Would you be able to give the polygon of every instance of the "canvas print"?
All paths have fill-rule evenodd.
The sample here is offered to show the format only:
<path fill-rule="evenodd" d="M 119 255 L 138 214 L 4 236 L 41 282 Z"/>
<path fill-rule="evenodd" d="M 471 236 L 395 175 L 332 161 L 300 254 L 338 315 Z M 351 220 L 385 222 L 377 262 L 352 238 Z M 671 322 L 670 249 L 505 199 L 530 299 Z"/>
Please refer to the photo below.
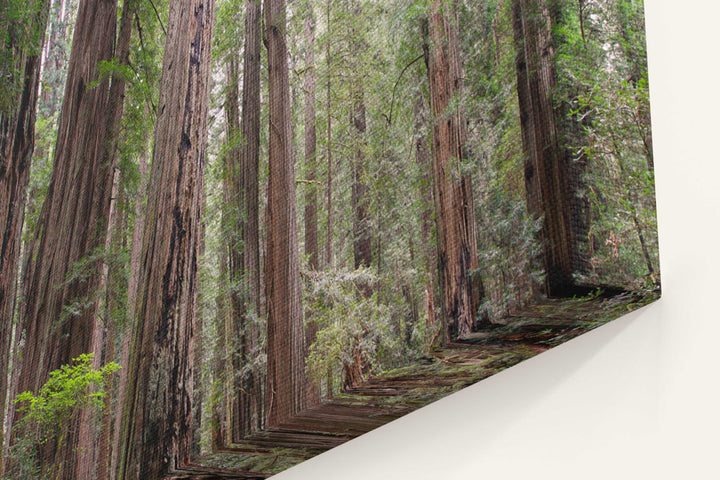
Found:
<path fill-rule="evenodd" d="M 0 412 L 1 479 L 262 479 L 282 471 L 656 300 L 661 295 L 643 0 L 37 0 L 1 0 L 0 11 Z"/>

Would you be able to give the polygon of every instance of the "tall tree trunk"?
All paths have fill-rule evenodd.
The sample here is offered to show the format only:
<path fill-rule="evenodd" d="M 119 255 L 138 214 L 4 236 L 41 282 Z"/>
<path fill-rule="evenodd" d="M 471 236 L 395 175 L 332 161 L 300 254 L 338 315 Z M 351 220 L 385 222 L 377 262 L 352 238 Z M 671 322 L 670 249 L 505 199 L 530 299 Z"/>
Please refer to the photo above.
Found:
<path fill-rule="evenodd" d="M 460 52 L 454 9 L 452 3 L 442 0 L 433 0 L 429 23 L 429 71 L 431 106 L 433 115 L 433 170 L 435 182 L 435 208 L 437 232 L 439 277 L 443 301 L 443 316 L 448 325 L 445 331 L 446 340 L 455 337 L 461 338 L 469 334 L 475 321 L 476 302 L 479 292 L 473 290 L 479 286 L 471 277 L 478 264 L 472 189 L 470 175 L 464 171 L 463 163 L 467 160 L 465 148 L 466 138 L 466 122 L 461 99 L 463 85 Z"/>
<path fill-rule="evenodd" d="M 97 346 L 96 315 L 99 304 L 99 287 L 103 257 L 98 254 L 105 245 L 112 178 L 112 166 L 107 160 L 108 121 L 111 116 L 109 98 L 109 81 L 105 80 L 91 87 L 91 83 L 98 80 L 97 67 L 99 62 L 111 60 L 115 43 L 116 5 L 114 1 L 101 2 L 85 0 L 80 5 L 75 29 L 62 110 L 60 116 L 53 171 L 40 217 L 33 255 L 36 259 L 30 268 L 23 315 L 27 330 L 19 389 L 36 391 L 47 380 L 49 372 Z M 61 443 L 50 441 L 41 446 L 39 454 L 41 463 L 47 467 L 54 465 L 57 478 L 75 478 L 78 461 L 86 450 L 92 448 L 80 433 L 80 416 L 74 416 L 64 429 Z M 81 259 L 88 263 L 81 275 L 71 274 L 72 270 Z"/>
<path fill-rule="evenodd" d="M 327 133 L 326 151 L 327 163 L 327 220 L 326 243 L 326 265 L 330 270 L 333 265 L 332 238 L 332 134 L 331 99 L 331 42 L 331 1 L 327 0 L 326 13 L 327 34 L 326 47 L 326 64 L 327 72 L 326 87 Z"/>
<path fill-rule="evenodd" d="M 352 112 L 352 122 L 356 139 L 356 149 L 355 156 L 352 166 L 352 189 L 351 196 L 353 212 L 353 244 L 354 262 L 356 270 L 362 266 L 369 267 L 372 260 L 372 251 L 371 244 L 368 187 L 364 180 L 365 168 L 365 152 L 364 135 L 366 131 L 366 116 L 364 98 L 362 87 L 358 85 L 354 94 Z"/>
<path fill-rule="evenodd" d="M 147 196 L 147 150 L 139 156 L 138 169 L 140 180 L 135 203 L 132 242 L 130 252 L 130 273 L 128 279 L 126 303 L 126 317 L 129 321 L 129 326 L 133 326 L 137 290 L 140 271 L 140 256 L 142 252 L 145 212 L 145 200 Z M 111 445 L 111 458 L 109 476 L 110 480 L 115 480 L 117 476 L 117 468 L 121 439 L 121 426 L 123 418 L 123 402 L 127 382 L 132 330 L 126 326 L 123 336 L 120 365 L 124 367 L 119 372 L 120 376 L 114 417 L 113 438 Z"/>
<path fill-rule="evenodd" d="M 424 272 L 427 272 L 424 290 L 424 306 L 428 330 L 435 328 L 435 291 L 437 262 L 436 251 L 432 244 L 433 235 L 432 226 L 433 207 L 434 203 L 433 196 L 433 169 L 427 133 L 426 106 L 422 95 L 418 95 L 414 110 L 416 143 L 415 147 L 416 161 L 421 172 L 420 193 L 423 207 L 421 211 L 421 248 Z"/>
<path fill-rule="evenodd" d="M 228 65 L 228 84 L 226 104 L 226 117 L 231 145 L 226 161 L 226 189 L 231 209 L 225 212 L 229 230 L 228 270 L 229 280 L 234 284 L 242 284 L 241 288 L 230 292 L 231 315 L 227 319 L 228 340 L 237 350 L 232 353 L 233 370 L 239 373 L 250 360 L 250 354 L 254 351 L 259 335 L 251 318 L 258 314 L 260 299 L 259 216 L 260 78 L 260 56 L 261 40 L 260 23 L 261 5 L 259 0 L 247 0 L 246 5 L 245 29 L 246 35 L 244 58 L 242 105 L 242 121 L 238 101 L 238 68 L 233 58 Z M 262 412 L 257 381 L 253 372 L 246 372 L 241 378 L 233 374 L 232 403 L 232 441 L 238 441 L 260 427 L 259 418 Z"/>
<path fill-rule="evenodd" d="M 115 360 L 115 341 L 117 334 L 117 316 L 122 307 L 121 294 L 124 290 L 127 280 L 120 262 L 110 260 L 106 265 L 103 273 L 105 288 L 105 307 L 104 316 L 105 337 L 104 348 L 97 364 L 102 365 Z M 112 410 L 113 400 L 118 397 L 113 381 L 111 387 L 106 390 L 102 415 L 100 435 L 96 445 L 98 450 L 95 464 L 97 469 L 94 473 L 88 470 L 82 473 L 102 479 L 109 479 L 111 452 L 112 430 L 116 425 Z M 106 244 L 106 251 L 115 258 L 123 247 L 126 228 L 124 210 L 126 203 L 126 197 L 121 185 L 121 172 L 117 169 L 114 176 L 111 205 L 108 224 L 109 228 Z"/>
<path fill-rule="evenodd" d="M 238 65 L 234 58 L 230 58 L 226 68 L 226 89 L 225 114 L 229 147 L 225 159 L 225 177 L 223 186 L 225 199 L 223 210 L 224 234 L 227 239 L 227 279 L 230 285 L 235 285 L 244 281 L 243 233 L 247 224 L 243 186 L 243 170 L 241 164 L 240 126 L 238 80 Z M 226 328 L 230 334 L 227 339 L 231 350 L 231 363 L 233 372 L 240 372 L 245 359 L 243 335 L 246 295 L 244 286 L 237 288 L 228 288 L 228 295 L 230 314 L 225 319 L 228 324 Z M 230 387 L 231 399 L 231 439 L 236 442 L 244 435 L 249 425 L 244 409 L 248 402 L 243 399 L 244 395 L 242 381 L 238 379 L 236 374 L 232 374 Z"/>
<path fill-rule="evenodd" d="M 226 288 L 228 284 L 228 248 L 220 248 L 219 255 L 219 288 L 215 299 L 217 316 L 216 325 L 218 341 L 213 359 L 213 372 L 215 389 L 212 394 L 216 399 L 213 411 L 213 427 L 211 440 L 212 450 L 216 451 L 228 444 L 231 437 L 231 427 L 227 421 L 233 417 L 230 413 L 231 403 L 234 397 L 232 380 L 233 372 L 233 366 L 230 360 L 233 356 L 232 339 L 232 323 L 229 319 L 228 309 L 229 305 Z M 226 231 L 227 215 L 222 211 L 221 224 L 222 232 Z M 224 188 L 224 204 L 228 204 L 227 188 Z"/>
<path fill-rule="evenodd" d="M 304 97 L 304 137 L 305 159 L 307 175 L 307 183 L 305 193 L 305 209 L 304 213 L 305 231 L 305 254 L 308 258 L 309 266 L 312 271 L 318 271 L 320 267 L 319 260 L 318 221 L 318 200 L 317 196 L 318 188 L 316 148 L 317 150 L 316 113 L 316 92 L 315 61 L 314 51 L 315 45 L 315 20 L 312 1 L 308 1 L 306 5 L 307 10 L 304 24 L 305 44 L 306 55 L 305 60 Z M 306 336 L 306 347 L 308 351 L 316 339 L 318 330 L 317 322 L 311 321 L 307 323 Z M 320 389 L 318 385 L 311 385 L 308 398 L 314 401 L 320 399 Z"/>
<path fill-rule="evenodd" d="M 95 437 L 95 413 L 87 408 L 81 415 L 79 465 L 77 475 L 81 478 L 107 478 L 110 459 L 110 440 L 112 391 L 105 398 L 106 407 L 103 418 L 100 438 Z M 113 166 L 117 164 L 119 135 L 123 113 L 126 85 L 124 79 L 119 75 L 113 75 L 109 95 L 106 122 L 106 136 L 103 146 L 101 164 Z M 98 368 L 103 364 L 114 360 L 114 347 L 116 327 L 114 317 L 105 314 L 104 318 L 97 318 L 94 336 L 95 349 L 94 368 Z M 132 26 L 136 8 L 136 0 L 125 0 L 123 4 L 123 12 L 119 27 L 115 58 L 119 66 L 128 66 L 129 60 Z M 115 252 L 110 249 L 114 240 L 116 248 L 122 243 L 123 232 L 122 213 L 117 210 L 122 203 L 120 171 L 117 171 L 117 183 L 112 190 L 115 201 L 114 211 L 108 206 L 108 218 L 112 220 L 114 215 L 118 223 L 108 222 L 105 247 L 108 254 L 113 256 Z M 107 281 L 116 281 L 121 275 L 117 261 L 110 258 L 111 267 L 103 276 L 100 287 L 109 296 L 107 306 L 115 309 L 113 290 Z"/>
<path fill-rule="evenodd" d="M 305 254 L 308 258 L 310 268 L 315 271 L 319 270 L 318 247 L 317 193 L 316 132 L 315 93 L 315 64 L 314 55 L 315 33 L 315 21 L 311 2 L 307 2 L 308 10 L 304 26 L 306 43 L 305 76 L 304 80 L 305 100 L 305 158 L 307 174 L 307 183 L 305 195 L 305 210 L 304 214 L 305 228 Z"/>
<path fill-rule="evenodd" d="M 541 234 L 545 272 L 545 293 L 552 297 L 565 297 L 584 292 L 575 283 L 572 273 L 582 269 L 584 264 L 578 245 L 580 240 L 578 233 L 584 223 L 583 210 L 577 197 L 580 181 L 579 166 L 572 165 L 571 153 L 561 145 L 558 124 L 560 112 L 554 107 L 552 94 L 556 84 L 552 30 L 552 3 L 548 0 L 513 0 L 513 24 L 517 54 L 516 64 L 523 147 L 525 151 L 525 179 L 528 211 L 537 218 L 543 217 L 543 226 Z"/>
<path fill-rule="evenodd" d="M 171 3 L 160 90 L 160 97 L 148 199 L 136 312 L 138 320 L 134 330 L 123 409 L 124 413 L 118 469 L 118 479 L 158 478 L 188 461 L 191 437 L 193 385 L 193 323 L 196 292 L 205 151 L 207 127 L 208 91 L 214 1 L 185 0 Z"/>
<path fill-rule="evenodd" d="M 261 106 L 260 99 L 261 41 L 261 0 L 248 0 L 245 21 L 246 40 L 244 57 L 241 131 L 244 142 L 240 160 L 243 198 L 242 217 L 245 223 L 242 227 L 245 304 L 242 344 L 243 351 L 243 359 L 249 359 L 251 354 L 257 349 L 260 335 L 256 323 L 251 319 L 259 317 L 262 293 L 261 286 L 260 258 L 259 191 L 260 121 Z M 261 381 L 253 372 L 249 372 L 243 380 L 243 403 L 242 432 L 246 434 L 261 428 L 263 407 Z"/>
<path fill-rule="evenodd" d="M 207 399 L 210 385 L 204 372 L 203 365 L 205 358 L 205 341 L 208 336 L 206 328 L 204 309 L 203 289 L 199 289 L 195 299 L 192 330 L 194 337 L 192 356 L 193 361 L 192 374 L 193 394 L 191 406 L 192 417 L 188 453 L 190 458 L 197 459 L 203 453 L 202 446 L 205 429 L 203 423 L 204 400 Z M 199 244 L 197 250 L 198 259 L 203 262 L 205 254 L 205 239 L 206 225 L 202 217 L 202 213 L 205 209 L 206 198 L 203 192 L 200 210 Z"/>
<path fill-rule="evenodd" d="M 22 86 L 19 97 L 14 99 L 11 103 L 9 111 L 0 111 L 0 455 L 4 444 L 4 433 L 1 425 L 5 416 L 5 409 L 10 351 L 17 285 L 18 269 L 21 247 L 21 234 L 24 218 L 25 199 L 27 186 L 29 181 L 30 165 L 34 147 L 35 124 L 40 74 L 40 55 L 32 50 L 42 50 L 50 0 L 45 0 L 36 6 L 37 10 L 29 28 L 39 33 L 39 44 L 29 49 L 15 43 L 18 39 L 11 33 L 8 34 L 9 45 L 5 43 L 1 48 L 9 50 L 9 57 L 14 59 L 21 68 L 18 80 Z M 2 461 L 0 457 L 0 477 L 2 474 Z"/>
<path fill-rule="evenodd" d="M 300 284 L 297 230 L 294 160 L 291 138 L 291 121 L 288 61 L 285 33 L 286 29 L 286 8 L 284 0 L 265 0 L 265 40 L 268 52 L 270 128 L 269 143 L 268 230 L 267 263 L 266 268 L 268 313 L 267 336 L 267 426 L 276 427 L 290 420 L 306 405 L 307 381 L 305 377 L 304 358 L 305 351 Z"/>

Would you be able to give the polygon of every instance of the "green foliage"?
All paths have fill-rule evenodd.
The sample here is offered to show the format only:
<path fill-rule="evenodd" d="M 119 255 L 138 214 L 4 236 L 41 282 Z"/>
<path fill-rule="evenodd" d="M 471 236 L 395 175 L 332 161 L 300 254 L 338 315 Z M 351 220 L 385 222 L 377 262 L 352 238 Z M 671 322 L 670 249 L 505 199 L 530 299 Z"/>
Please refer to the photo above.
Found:
<path fill-rule="evenodd" d="M 62 284 L 54 285 L 55 288 L 70 287 L 71 292 L 73 285 L 87 283 L 92 276 L 100 275 L 102 267 L 108 267 L 111 272 L 121 274 L 118 276 L 127 276 L 127 265 L 129 261 L 129 249 L 118 246 L 112 246 L 108 248 L 100 246 L 91 253 L 71 265 Z M 124 299 L 127 294 L 126 285 L 118 278 L 112 277 L 107 279 L 109 284 L 86 295 L 68 299 L 63 306 L 61 314 L 53 326 L 56 329 L 71 318 L 81 316 L 89 309 L 93 308 L 96 303 L 106 298 L 106 288 L 111 289 L 111 294 Z M 105 321 L 113 321 L 122 329 L 128 324 L 125 315 L 125 302 L 120 301 L 115 304 L 116 310 L 109 312 L 109 317 Z"/>
<path fill-rule="evenodd" d="M 7 0 L 0 3 L 0 113 L 10 112 L 14 109 L 23 85 L 22 75 L 24 64 L 25 56 L 38 55 L 41 48 L 41 40 L 44 27 L 41 14 L 43 10 L 43 0 Z"/>
<path fill-rule="evenodd" d="M 653 288 L 659 284 L 652 147 L 643 18 L 642 1 L 615 0 L 611 2 L 587 2 L 584 11 L 584 37 L 581 37 L 578 17 L 569 13 L 572 9 L 564 9 L 565 14 L 555 33 L 562 42 L 557 45 L 558 88 L 555 93 L 556 104 L 565 114 L 563 121 L 563 140 L 574 154 L 573 160 L 587 164 L 582 181 L 585 187 L 582 193 L 589 203 L 589 227 L 586 253 L 590 259 L 589 269 L 576 275 L 581 282 L 592 284 L 602 283 L 626 286 L 635 289 Z"/>
<path fill-rule="evenodd" d="M 586 133 L 593 142 L 584 150 L 591 163 L 585 178 L 591 187 L 588 191 L 594 221 L 590 236 L 592 270 L 586 275 L 589 282 L 610 281 L 640 289 L 659 284 L 657 230 L 655 211 L 654 176 L 652 169 L 652 158 L 647 81 L 644 77 L 634 84 L 624 80 L 618 81 L 609 88 L 598 88 L 592 97 L 580 100 L 592 108 L 596 114 Z"/>
<path fill-rule="evenodd" d="M 97 74 L 98 78 L 89 84 L 89 88 L 94 88 L 104 81 L 112 77 L 119 78 L 126 82 L 131 82 L 134 80 L 135 76 L 134 72 L 131 67 L 124 65 L 120 65 L 117 57 L 113 57 L 110 61 L 101 60 L 97 66 Z"/>
<path fill-rule="evenodd" d="M 244 38 L 244 0 L 223 0 L 217 2 L 215 18 L 216 18 L 213 31 L 213 41 L 212 52 L 213 60 L 221 64 L 226 64 L 229 59 L 234 56 L 239 61 Z"/>
<path fill-rule="evenodd" d="M 27 391 L 18 395 L 14 403 L 21 404 L 18 410 L 24 414 L 23 423 L 34 425 L 35 429 L 34 435 L 37 443 L 43 443 L 58 433 L 62 425 L 70 419 L 74 412 L 85 407 L 98 408 L 102 407 L 105 395 L 104 386 L 110 375 L 121 368 L 117 363 L 111 362 L 97 370 L 93 369 L 92 364 L 94 353 L 83 354 L 72 360 L 71 364 L 62 366 L 57 370 L 52 371 L 48 380 L 40 389 L 37 394 Z"/>
<path fill-rule="evenodd" d="M 377 286 L 378 279 L 369 269 L 361 269 L 354 271 L 341 271 L 307 274 L 311 283 L 305 290 L 306 323 L 314 323 L 317 327 L 317 334 L 314 343 L 310 346 L 307 369 L 310 376 L 319 383 L 323 383 L 330 371 L 334 376 L 343 378 L 343 382 L 349 382 L 348 372 L 365 376 L 386 368 L 393 363 L 395 353 L 399 351 L 399 331 L 394 331 L 390 305 L 379 301 L 377 292 L 373 292 Z"/>
<path fill-rule="evenodd" d="M 523 306 L 531 299 L 536 285 L 542 281 L 542 271 L 539 260 L 541 247 L 537 239 L 543 220 L 531 218 L 527 211 L 524 178 L 524 165 L 516 87 L 515 49 L 511 19 L 510 1 L 487 1 L 481 5 L 462 3 L 459 9 L 460 22 L 467 27 L 459 30 L 465 61 L 465 86 L 467 93 L 465 104 L 468 120 L 468 149 L 474 188 L 478 242 L 479 266 L 475 273 L 482 278 L 486 295 L 480 310 L 491 318 L 500 318 L 512 310 Z"/>
<path fill-rule="evenodd" d="M 41 467 L 37 459 L 37 445 L 30 437 L 20 437 L 13 445 L 8 448 L 7 453 L 4 459 L 6 466 L 2 480 L 42 480 Z"/>
<path fill-rule="evenodd" d="M 67 425 L 75 413 L 84 408 L 101 409 L 105 396 L 105 389 L 112 374 L 122 367 L 112 361 L 96 370 L 92 366 L 94 353 L 80 355 L 69 363 L 51 372 L 48 380 L 35 395 L 29 391 L 19 394 L 14 401 L 23 418 L 15 427 L 18 437 L 9 450 L 6 475 L 7 480 L 26 480 L 42 478 L 40 473 L 53 467 L 49 465 L 39 465 L 36 458 L 38 447 L 51 440 L 62 441 L 61 433 L 63 425 Z"/>

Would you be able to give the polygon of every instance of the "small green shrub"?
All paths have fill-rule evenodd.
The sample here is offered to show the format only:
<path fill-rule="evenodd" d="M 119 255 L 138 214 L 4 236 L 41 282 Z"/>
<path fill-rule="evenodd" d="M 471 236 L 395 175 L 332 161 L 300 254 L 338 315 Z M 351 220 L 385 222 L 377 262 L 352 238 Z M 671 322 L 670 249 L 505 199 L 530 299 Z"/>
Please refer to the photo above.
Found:
<path fill-rule="evenodd" d="M 61 427 L 69 421 L 73 414 L 83 408 L 94 408 L 99 410 L 103 405 L 106 383 L 110 375 L 122 367 L 116 363 L 111 362 L 97 370 L 92 368 L 93 353 L 80 355 L 69 363 L 51 372 L 48 380 L 39 390 L 37 394 L 27 391 L 18 395 L 14 403 L 19 404 L 18 411 L 22 413 L 22 419 L 16 427 L 16 439 L 10 449 L 8 467 L 5 478 L 14 480 L 40 478 L 41 469 L 37 461 L 37 451 L 39 447 L 50 440 L 58 438 L 61 432 Z M 46 465 L 42 468 L 52 468 Z"/>
<path fill-rule="evenodd" d="M 320 384 L 330 373 L 337 378 L 342 378 L 343 385 L 350 385 L 363 380 L 365 376 L 382 369 L 386 360 L 392 357 L 392 353 L 400 350 L 398 331 L 394 333 L 390 307 L 379 301 L 377 293 L 377 277 L 371 270 L 362 268 L 355 271 L 338 271 L 326 273 L 314 273 L 310 287 L 306 291 L 306 321 L 317 324 L 317 334 L 309 350 L 308 371 L 311 377 Z"/>

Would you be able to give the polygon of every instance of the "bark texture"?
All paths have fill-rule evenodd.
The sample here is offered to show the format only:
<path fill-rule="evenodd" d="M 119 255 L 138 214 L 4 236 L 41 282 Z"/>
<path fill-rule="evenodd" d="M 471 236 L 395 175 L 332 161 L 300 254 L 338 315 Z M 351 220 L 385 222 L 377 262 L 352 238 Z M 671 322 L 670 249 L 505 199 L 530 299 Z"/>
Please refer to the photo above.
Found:
<path fill-rule="evenodd" d="M 244 279 L 243 298 L 244 306 L 236 305 L 233 309 L 238 313 L 242 313 L 241 359 L 246 362 L 254 352 L 259 341 L 258 325 L 253 320 L 261 315 L 260 237 L 259 214 L 260 209 L 259 196 L 260 119 L 261 21 L 261 0 L 248 0 L 246 6 L 245 30 L 246 36 L 244 59 L 241 127 L 243 143 L 240 160 L 241 179 L 240 190 L 242 197 L 241 219 L 242 243 L 242 274 Z M 241 379 L 240 394 L 241 414 L 239 418 L 240 434 L 244 436 L 261 428 L 263 407 L 261 392 L 261 381 L 251 370 Z M 234 266 L 231 259 L 231 275 Z"/>
<path fill-rule="evenodd" d="M 286 37 L 286 8 L 284 0 L 265 0 L 265 40 L 268 52 L 269 98 L 269 143 L 268 232 L 266 282 L 268 309 L 267 340 L 267 393 L 266 397 L 267 423 L 268 427 L 277 427 L 292 419 L 307 403 L 304 357 L 305 352 L 299 270 L 299 256 L 297 238 L 296 198 L 294 165 L 295 161 L 292 147 L 289 76 Z"/>
<path fill-rule="evenodd" d="M 211 436 L 211 447 L 213 451 L 224 448 L 231 436 L 231 403 L 233 399 L 233 386 L 229 380 L 232 376 L 233 368 L 232 362 L 228 361 L 233 355 L 232 345 L 230 341 L 232 337 L 232 326 L 228 316 L 229 303 L 224 289 L 219 289 L 215 300 L 217 312 L 216 320 L 218 343 L 213 358 L 213 369 L 214 383 L 218 389 L 212 393 L 216 399 L 212 414 L 213 428 Z M 221 248 L 219 252 L 219 281 L 223 284 L 227 284 L 228 274 L 228 258 L 227 249 Z M 221 222 L 224 230 L 225 216 L 223 211 Z M 228 204 L 227 197 L 224 193 L 225 204 Z"/>
<path fill-rule="evenodd" d="M 152 164 L 137 296 L 136 316 L 138 321 L 134 329 L 123 408 L 124 412 L 118 468 L 118 479 L 159 478 L 188 462 L 191 440 L 193 384 L 193 318 L 196 299 L 196 277 L 201 223 L 202 187 L 207 129 L 208 90 L 214 2 L 210 0 L 185 0 L 171 3 L 169 16 Z"/>
<path fill-rule="evenodd" d="M 326 144 L 327 178 L 326 200 L 327 208 L 326 247 L 325 245 L 326 265 L 331 270 L 333 266 L 332 233 L 333 228 L 332 215 L 332 185 L 333 179 L 332 168 L 333 164 L 332 159 L 332 128 L 331 105 L 331 40 L 332 36 L 331 9 L 331 2 L 328 0 L 326 8 L 326 22 L 327 26 L 326 55 L 327 78 L 326 83 L 326 106 L 327 126 L 326 131 L 327 138 Z"/>
<path fill-rule="evenodd" d="M 306 55 L 305 60 L 304 99 L 304 139 L 306 178 L 304 221 L 305 227 L 304 250 L 307 257 L 310 270 L 315 271 L 320 270 L 319 253 L 318 222 L 318 204 L 317 143 L 316 92 L 316 77 L 314 49 L 315 45 L 315 19 L 312 2 L 308 2 L 306 16 L 304 23 L 304 30 Z M 306 325 L 306 347 L 308 351 L 316 339 L 318 330 L 317 322 L 309 321 Z M 311 385 L 308 397 L 311 401 L 320 400 L 320 390 L 318 385 Z"/>
<path fill-rule="evenodd" d="M 516 63 L 519 105 L 525 162 L 525 180 L 528 211 L 538 218 L 543 216 L 543 227 L 541 233 L 545 271 L 545 294 L 552 297 L 563 297 L 583 293 L 583 289 L 575 284 L 573 273 L 584 268 L 584 261 L 579 244 L 585 227 L 584 210 L 578 195 L 580 184 L 582 165 L 573 162 L 571 153 L 562 144 L 560 128 L 562 112 L 554 105 L 553 92 L 557 83 L 554 63 L 555 51 L 552 32 L 555 9 L 552 0 L 513 0 L 513 25 L 517 54 Z"/>
<path fill-rule="evenodd" d="M 415 147 L 416 161 L 421 172 L 421 179 L 419 192 L 423 207 L 421 211 L 421 251 L 424 269 L 427 273 L 423 295 L 423 302 L 428 329 L 435 329 L 435 292 L 437 259 L 436 250 L 433 244 L 433 223 L 432 219 L 434 202 L 433 197 L 433 169 L 427 133 L 427 115 L 425 102 L 422 95 L 418 95 L 414 109 L 415 129 L 416 138 Z"/>
<path fill-rule="evenodd" d="M 351 197 L 353 212 L 353 246 L 354 264 L 356 269 L 362 266 L 369 267 L 372 260 L 372 253 L 368 188 L 365 178 L 365 150 L 364 135 L 366 131 L 366 113 L 363 93 L 361 88 L 357 88 L 354 95 L 352 113 L 351 113 L 354 132 L 356 136 L 355 157 L 352 163 L 352 178 Z"/>
<path fill-rule="evenodd" d="M 316 113 L 315 109 L 316 91 L 314 49 L 315 39 L 315 21 L 312 9 L 312 3 L 308 2 L 308 12 L 305 21 L 304 30 L 306 42 L 305 76 L 304 80 L 305 104 L 305 160 L 307 175 L 307 184 L 305 192 L 305 209 L 304 213 L 305 231 L 305 238 L 304 249 L 311 269 L 316 271 L 319 269 L 318 228 L 317 172 L 316 153 L 317 140 L 316 127 Z"/>
<path fill-rule="evenodd" d="M 87 409 L 81 413 L 79 464 L 77 475 L 81 478 L 107 478 L 110 466 L 111 434 L 112 422 L 111 407 L 113 395 L 110 391 L 105 399 L 106 406 L 99 438 L 96 434 L 95 412 Z M 121 75 L 112 75 L 106 114 L 105 137 L 102 146 L 101 164 L 113 168 L 117 164 L 119 135 L 124 108 L 126 84 Z M 102 365 L 114 360 L 114 347 L 116 327 L 112 312 L 97 318 L 93 336 L 94 368 L 98 369 Z M 110 205 L 107 212 L 108 219 L 105 240 L 106 250 L 110 256 L 115 254 L 111 248 L 119 248 L 123 237 L 123 214 L 117 210 L 123 201 L 124 195 L 120 194 L 120 171 L 115 171 Z M 120 23 L 115 54 L 118 65 L 127 66 L 129 62 L 132 22 L 135 16 L 136 0 L 126 0 L 123 5 L 123 13 Z M 117 307 L 114 302 L 116 290 L 114 282 L 121 281 L 120 265 L 111 258 L 104 262 L 104 269 L 100 281 L 100 291 L 104 290 L 107 298 L 106 308 L 113 309 Z"/>
<path fill-rule="evenodd" d="M 428 23 L 429 45 L 429 59 L 428 64 L 431 106 L 433 117 L 433 136 L 432 147 L 438 253 L 438 267 L 442 298 L 443 317 L 447 324 L 446 339 L 468 335 L 475 321 L 479 285 L 471 276 L 478 263 L 473 201 L 470 175 L 465 171 L 466 151 L 466 121 L 461 98 L 463 86 L 459 43 L 453 3 L 442 0 L 433 0 Z"/>
<path fill-rule="evenodd" d="M 146 151 L 139 156 L 138 168 L 140 176 L 140 181 L 137 192 L 137 199 L 135 205 L 132 240 L 130 255 L 130 274 L 128 279 L 126 305 L 127 319 L 135 319 L 135 307 L 138 282 L 140 271 L 140 256 L 142 252 L 145 212 L 145 205 L 144 200 L 147 194 L 148 183 Z M 111 456 L 109 478 L 113 480 L 117 479 L 117 468 L 121 439 L 120 435 L 123 416 L 123 401 L 127 384 L 128 368 L 122 368 L 119 372 L 120 376 L 117 394 L 117 400 L 114 414 L 113 437 L 111 445 Z M 132 331 L 125 331 L 122 346 L 120 366 L 129 366 Z"/>
<path fill-rule="evenodd" d="M 34 52 L 15 43 L 16 37 L 9 32 L 10 45 L 6 44 L 1 47 L 8 50 L 21 68 L 19 79 L 21 83 L 20 96 L 10 103 L 12 110 L 0 112 L 0 425 L 5 418 L 6 393 L 8 388 L 9 361 L 11 350 L 11 343 L 21 245 L 21 235 L 24 218 L 25 199 L 34 147 L 36 109 L 40 76 L 40 58 L 50 2 L 46 0 L 37 5 L 38 10 L 29 28 L 42 32 Z M 3 428 L 0 426 L 0 455 L 4 444 Z M 0 475 L 2 475 L 2 461 L 0 457 Z"/>
<path fill-rule="evenodd" d="M 116 5 L 114 1 L 80 1 L 69 63 L 63 103 L 59 121 L 52 176 L 41 212 L 30 258 L 37 259 L 30 264 L 21 315 L 26 324 L 26 340 L 18 389 L 36 391 L 47 380 L 49 372 L 97 346 L 96 314 L 99 305 L 102 256 L 106 235 L 112 183 L 112 166 L 107 160 L 108 123 L 110 118 L 109 79 L 96 84 L 98 62 L 112 59 L 115 43 Z M 84 452 L 93 447 L 81 432 L 81 415 L 76 415 L 68 422 L 58 440 L 49 441 L 41 446 L 39 454 L 41 464 L 57 478 L 75 478 L 84 463 Z"/>
<path fill-rule="evenodd" d="M 238 67 L 236 60 L 231 58 L 226 67 L 226 88 L 225 115 L 229 145 L 225 160 L 225 176 L 223 184 L 225 203 L 223 207 L 223 233 L 227 241 L 227 248 L 223 256 L 228 265 L 223 265 L 227 286 L 243 282 L 244 264 L 242 239 L 246 222 L 244 218 L 245 209 L 244 194 L 242 188 L 241 147 L 239 106 Z M 243 358 L 242 332 L 245 307 L 243 291 L 244 287 L 237 289 L 229 287 L 225 300 L 230 313 L 224 317 L 226 336 L 226 348 L 230 360 L 227 372 L 230 413 L 230 427 L 228 439 L 236 441 L 241 437 L 244 429 L 243 401 L 242 382 L 237 379 L 237 373 L 242 366 Z"/>
<path fill-rule="evenodd" d="M 227 83 L 225 111 L 228 137 L 230 142 L 225 168 L 226 177 L 224 185 L 227 204 L 223 216 L 225 223 L 225 234 L 228 239 L 228 277 L 232 285 L 238 286 L 229 291 L 230 315 L 226 317 L 227 347 L 232 359 L 232 371 L 228 372 L 233 384 L 230 389 L 231 417 L 230 439 L 238 441 L 261 427 L 262 406 L 260 386 L 255 373 L 243 367 L 251 362 L 251 356 L 256 348 L 259 336 L 256 324 L 251 320 L 259 314 L 260 298 L 259 213 L 260 87 L 260 54 L 261 42 L 260 21 L 260 0 L 248 0 L 246 4 L 242 107 L 242 121 L 240 115 L 238 84 L 239 80 L 238 65 L 234 58 L 230 59 L 227 66 Z M 241 377 L 238 372 L 244 371 Z"/>

